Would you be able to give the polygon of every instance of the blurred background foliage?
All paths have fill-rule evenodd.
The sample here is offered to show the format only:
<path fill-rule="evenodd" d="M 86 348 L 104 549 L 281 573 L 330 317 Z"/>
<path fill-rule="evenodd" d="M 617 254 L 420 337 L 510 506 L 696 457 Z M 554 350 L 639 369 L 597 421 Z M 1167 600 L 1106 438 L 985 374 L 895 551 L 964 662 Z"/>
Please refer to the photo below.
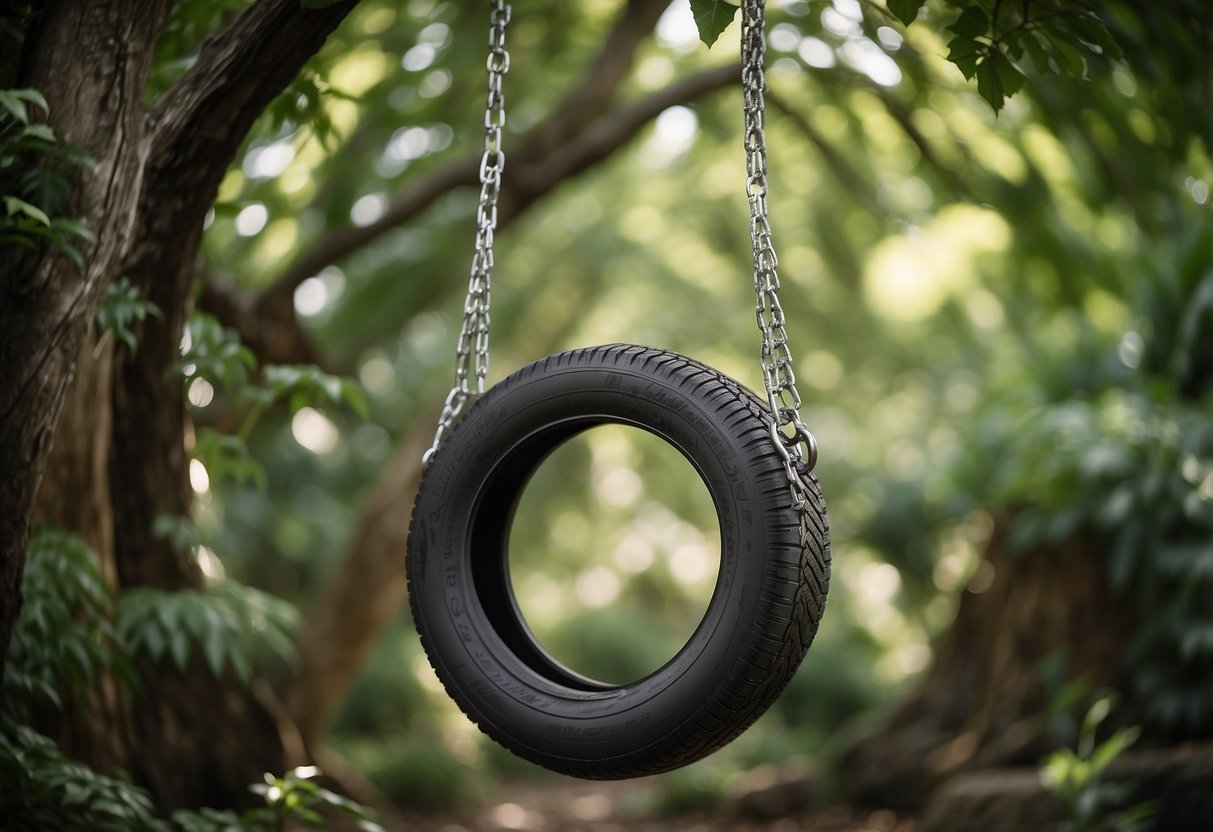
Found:
<path fill-rule="evenodd" d="M 1113 587 L 1137 621 L 1123 671 L 1122 712 L 1157 743 L 1213 732 L 1213 533 L 1213 253 L 1209 20 L 1200 0 L 1109 4 L 1098 12 L 1124 56 L 1087 48 L 1053 74 L 1026 60 L 1027 83 L 997 114 L 945 56 L 956 4 L 929 1 L 908 28 L 876 2 L 774 0 L 769 4 L 771 213 L 806 420 L 818 438 L 834 537 L 835 577 L 823 628 L 800 672 L 769 714 L 725 751 L 667 779 L 671 806 L 710 805 L 722 784 L 750 766 L 797 756 L 820 766 L 924 671 L 961 593 L 989 586 L 980 557 L 998 517 L 1014 516 L 1013 543 L 1024 548 L 1077 535 L 1098 542 Z M 243 435 L 262 477 L 198 454 L 196 536 L 203 566 L 306 608 L 327 580 L 392 449 L 414 430 L 428 431 L 449 381 L 472 240 L 475 192 L 465 187 L 299 283 L 292 300 L 324 369 L 356 380 L 365 393 L 366 416 L 341 406 L 342 389 L 233 427 L 230 379 L 194 372 L 187 391 L 202 429 Z M 730 89 L 666 110 L 623 150 L 535 204 L 498 237 L 490 381 L 557 349 L 622 340 L 680 350 L 759 388 L 738 95 Z M 203 241 L 208 268 L 236 288 L 255 293 L 344 229 L 368 228 L 382 219 L 392 193 L 480 150 L 485 25 L 479 4 L 363 0 L 282 99 L 261 120 L 224 181 Z M 706 493 L 678 454 L 634 430 L 603 427 L 576 439 L 546 462 L 526 494 L 511 541 L 513 576 L 527 620 L 556 656 L 579 671 L 615 682 L 650 673 L 691 633 L 710 595 L 720 536 Z M 388 796 L 412 807 L 439 808 L 482 794 L 492 780 L 546 776 L 484 740 L 442 692 L 404 612 L 374 651 L 325 739 Z M 563 98 L 611 27 L 619 2 L 518 3 L 509 35 L 507 152 Z M 699 41 L 688 3 L 672 4 L 620 92 L 628 100 L 733 59 L 736 25 L 709 52 Z M 180 77 L 203 37 L 245 3 L 178 3 L 148 96 Z"/>

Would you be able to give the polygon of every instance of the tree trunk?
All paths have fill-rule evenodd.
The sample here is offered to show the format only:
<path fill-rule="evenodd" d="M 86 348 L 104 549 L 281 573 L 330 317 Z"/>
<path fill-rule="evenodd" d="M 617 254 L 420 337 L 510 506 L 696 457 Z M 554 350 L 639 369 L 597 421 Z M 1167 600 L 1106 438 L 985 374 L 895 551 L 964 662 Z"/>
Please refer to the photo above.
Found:
<path fill-rule="evenodd" d="M 97 166 L 95 175 L 81 177 L 74 187 L 67 215 L 85 218 L 99 242 L 88 254 L 83 272 L 65 256 L 45 246 L 39 252 L 22 255 L 11 249 L 0 256 L 3 301 L 0 307 L 0 365 L 4 370 L 4 383 L 0 385 L 0 527 L 0 670 L 20 605 L 19 588 L 33 502 L 47 462 L 51 439 L 73 370 L 105 288 L 114 275 L 131 240 L 141 173 L 139 143 L 143 122 L 141 96 L 157 33 L 168 6 L 167 0 L 151 0 L 136 14 L 118 4 L 49 2 L 38 17 L 38 30 L 30 33 L 22 61 L 20 83 L 40 89 L 51 104 L 51 123 L 63 138 L 90 156 Z"/>
<path fill-rule="evenodd" d="M 312 606 L 299 639 L 300 661 L 284 692 L 288 713 L 298 726 L 307 748 L 315 749 L 334 711 L 341 705 L 369 652 L 401 610 L 408 593 L 403 561 L 411 512 L 421 477 L 421 456 L 432 437 L 429 421 L 422 421 L 389 460 L 362 514 L 359 525 L 334 575 L 325 584 L 324 594 Z"/>
<path fill-rule="evenodd" d="M 142 103 L 147 74 L 169 0 L 134 5 L 62 1 L 45 4 L 25 42 L 20 83 L 42 90 L 51 106 L 50 124 L 97 163 L 97 171 L 76 181 L 68 215 L 82 218 L 98 239 L 82 274 L 68 259 L 48 249 L 21 258 L 6 253 L 0 324 L 0 364 L 6 371 L 0 390 L 0 650 L 0 670 L 19 605 L 19 584 L 36 492 L 39 516 L 82 535 L 97 551 L 114 587 L 151 586 L 166 590 L 199 589 L 202 578 L 190 556 L 151 534 L 158 515 L 190 516 L 193 496 L 188 483 L 187 418 L 180 377 L 172 371 L 191 294 L 193 268 L 203 222 L 222 177 L 253 122 L 355 4 L 350 0 L 312 11 L 295 0 L 258 0 L 204 46 L 188 75 L 149 110 Z M 251 800 L 247 786 L 267 770 L 280 771 L 288 761 L 275 707 L 263 702 L 266 685 L 242 686 L 231 678 L 216 679 L 200 660 L 184 671 L 139 659 L 140 689 L 121 694 L 106 684 L 91 704 L 68 714 L 58 733 L 70 751 L 105 771 L 120 766 L 132 772 L 161 808 L 205 805 L 236 806 Z M 161 310 L 140 327 L 138 352 L 104 349 L 95 357 L 89 332 L 105 287 L 121 274 Z M 70 385 L 77 358 L 80 373 Z"/>
<path fill-rule="evenodd" d="M 843 758 L 841 768 L 851 778 L 846 791 L 858 800 L 892 808 L 917 809 L 939 783 L 961 770 L 1007 765 L 1035 765 L 1052 746 L 1038 717 L 1050 702 L 1040 663 L 1059 654 L 1069 655 L 1068 678 L 1084 677 L 1094 689 L 1115 682 L 1119 655 L 1133 623 L 1122 605 L 1111 597 L 1100 556 L 1078 540 L 1057 548 L 1041 548 L 1017 555 L 1008 549 L 1006 523 L 998 524 L 988 545 L 976 587 L 962 593 L 954 623 L 940 641 L 925 677 L 873 733 L 856 743 Z"/>

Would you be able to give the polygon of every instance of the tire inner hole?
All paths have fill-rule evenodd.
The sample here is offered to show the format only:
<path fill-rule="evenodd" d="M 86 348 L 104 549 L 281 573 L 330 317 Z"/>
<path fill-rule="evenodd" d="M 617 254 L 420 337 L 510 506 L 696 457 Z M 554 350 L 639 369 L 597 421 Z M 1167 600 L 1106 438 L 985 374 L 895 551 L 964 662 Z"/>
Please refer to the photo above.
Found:
<path fill-rule="evenodd" d="M 674 446 L 643 429 L 608 423 L 581 432 L 559 446 L 541 464 L 521 495 L 508 537 L 508 573 L 515 599 L 526 625 L 542 648 L 560 664 L 580 675 L 607 685 L 623 685 L 642 679 L 664 666 L 687 642 L 706 613 L 720 569 L 720 529 L 711 496 L 698 473 Z"/>

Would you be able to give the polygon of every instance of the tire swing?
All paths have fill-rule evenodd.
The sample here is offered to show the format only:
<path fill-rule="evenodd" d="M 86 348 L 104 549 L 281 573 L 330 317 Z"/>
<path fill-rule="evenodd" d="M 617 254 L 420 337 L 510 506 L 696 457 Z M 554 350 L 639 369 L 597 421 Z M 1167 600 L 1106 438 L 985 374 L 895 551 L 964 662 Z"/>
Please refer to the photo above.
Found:
<path fill-rule="evenodd" d="M 510 8 L 497 0 L 492 2 L 486 128 L 476 246 L 458 346 L 456 381 L 446 400 L 413 510 L 406 559 L 411 608 L 420 638 L 436 674 L 457 704 L 485 733 L 519 756 L 561 773 L 592 779 L 618 779 L 654 774 L 694 762 L 735 738 L 765 711 L 790 680 L 816 633 L 829 586 L 830 550 L 826 509 L 812 468 L 817 454 L 815 441 L 801 420 L 767 218 L 763 88 L 764 0 L 743 2 L 742 67 L 750 222 L 766 401 L 704 364 L 671 352 L 626 343 L 575 350 L 539 360 L 483 392 L 488 356 L 489 293 L 496 208 L 504 157 L 500 144 L 505 108 L 500 84 L 510 62 L 503 41 Z M 719 574 L 705 615 L 685 645 L 662 667 L 640 680 L 616 686 L 579 675 L 548 654 L 523 620 L 509 577 L 508 542 L 513 515 L 529 478 L 554 448 L 587 429 L 617 423 L 649 431 L 675 447 L 701 476 L 716 509 L 721 535 Z"/>

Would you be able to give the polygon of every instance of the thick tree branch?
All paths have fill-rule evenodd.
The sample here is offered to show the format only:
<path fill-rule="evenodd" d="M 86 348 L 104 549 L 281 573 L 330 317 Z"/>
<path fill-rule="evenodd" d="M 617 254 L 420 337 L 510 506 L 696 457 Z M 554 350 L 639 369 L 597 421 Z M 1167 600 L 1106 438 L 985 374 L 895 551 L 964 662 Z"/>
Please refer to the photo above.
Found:
<path fill-rule="evenodd" d="M 150 167 L 172 166 L 180 187 L 189 187 L 197 177 L 189 172 L 201 159 L 232 155 L 264 108 L 296 77 L 308 59 L 317 52 L 325 40 L 358 1 L 344 0 L 320 9 L 307 9 L 297 0 L 260 0 L 242 11 L 227 28 L 204 43 L 194 67 L 157 104 L 152 113 L 154 132 L 150 158 Z"/>
<path fill-rule="evenodd" d="M 351 226 L 337 229 L 322 237 L 290 265 L 251 305 L 255 316 L 267 314 L 284 299 L 292 299 L 294 291 L 301 282 L 324 268 L 360 249 L 390 230 L 405 224 L 421 213 L 441 197 L 459 187 L 475 185 L 478 181 L 479 158 L 471 158 L 435 169 L 414 182 L 391 199 L 383 215 L 376 222 L 360 227 Z"/>
<path fill-rule="evenodd" d="M 518 156 L 527 161 L 507 165 L 499 214 L 499 228 L 509 224 L 535 201 L 626 145 L 647 123 L 670 106 L 687 103 L 736 82 L 740 70 L 733 64 L 694 75 L 585 126 L 568 143 L 550 148 L 548 154 L 540 157 L 520 148 Z M 252 307 L 257 320 L 290 299 L 299 283 L 417 216 L 442 196 L 456 188 L 477 184 L 479 158 L 470 158 L 432 171 L 396 195 L 381 218 L 368 226 L 341 228 L 321 238 L 266 289 Z M 557 110 L 551 118 L 522 140 L 521 148 L 530 148 L 533 134 L 559 130 L 568 117 L 565 110 Z M 224 321 L 244 333 L 237 319 Z M 221 315 L 223 310 L 211 309 Z"/>
<path fill-rule="evenodd" d="M 522 164 L 529 164 L 548 156 L 557 148 L 569 141 L 611 108 L 620 85 L 631 70 L 637 48 L 653 30 L 661 16 L 670 4 L 670 0 L 629 0 L 627 6 L 579 82 L 546 120 L 529 133 L 516 158 Z"/>
<path fill-rule="evenodd" d="M 725 65 L 690 77 L 671 85 L 616 112 L 592 122 L 571 141 L 553 149 L 549 156 L 528 164 L 520 164 L 506 170 L 499 220 L 500 225 L 508 224 L 524 208 L 562 183 L 605 159 L 624 146 L 647 124 L 662 112 L 672 106 L 689 103 L 707 94 L 737 83 L 740 76 L 740 68 L 736 65 Z"/>
<path fill-rule="evenodd" d="M 631 69 L 637 47 L 649 35 L 671 0 L 631 0 L 580 81 L 553 112 L 523 138 L 515 155 L 519 165 L 538 165 L 559 147 L 578 135 L 610 108 L 620 84 Z M 320 270 L 366 245 L 385 232 L 406 223 L 452 189 L 477 183 L 478 159 L 468 159 L 432 171 L 393 198 L 383 216 L 368 226 L 339 229 L 322 238 L 292 263 L 262 294 L 254 306 L 259 312 L 283 304 L 283 298 L 290 298 L 298 284 Z"/>

